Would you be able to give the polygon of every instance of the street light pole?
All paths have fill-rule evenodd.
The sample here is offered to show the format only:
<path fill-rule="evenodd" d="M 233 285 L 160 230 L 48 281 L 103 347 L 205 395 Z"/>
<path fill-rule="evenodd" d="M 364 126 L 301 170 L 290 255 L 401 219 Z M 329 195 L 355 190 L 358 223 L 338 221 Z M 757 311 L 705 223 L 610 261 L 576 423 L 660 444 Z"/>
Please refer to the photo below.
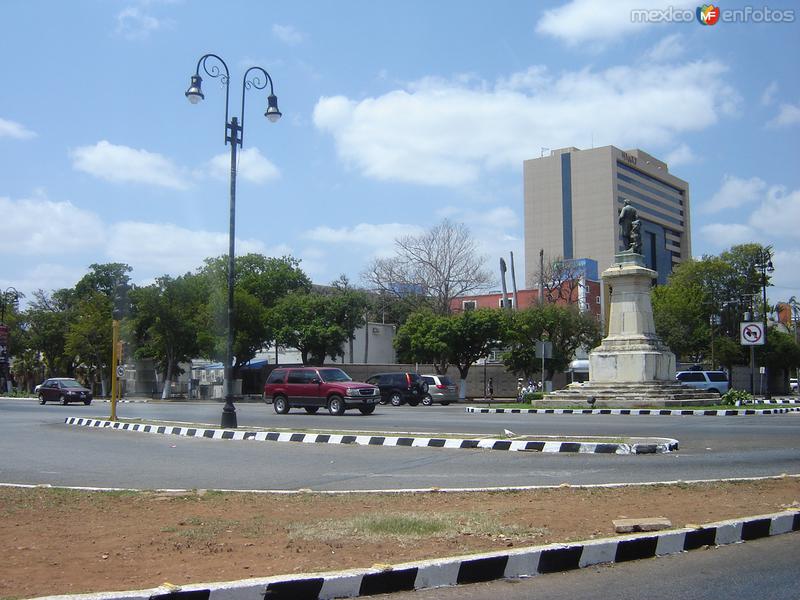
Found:
<path fill-rule="evenodd" d="M 761 275 L 760 282 L 762 290 L 762 314 L 764 342 L 765 348 L 768 339 L 767 326 L 768 328 L 767 311 L 767 300 L 766 289 L 768 284 L 767 279 L 767 274 L 774 272 L 774 267 L 771 260 L 772 256 L 772 250 L 769 246 L 762 249 L 759 255 L 759 261 L 755 264 L 755 268 L 759 270 Z M 767 399 L 771 398 L 769 383 L 769 371 L 765 364 L 764 366 L 765 390 L 764 394 Z"/>
<path fill-rule="evenodd" d="M 231 158 L 229 208 L 229 243 L 227 277 L 227 295 L 226 352 L 224 370 L 224 384 L 225 404 L 222 411 L 221 426 L 227 428 L 237 428 L 236 410 L 234 405 L 232 386 L 233 364 L 233 347 L 235 320 L 234 315 L 235 247 L 235 212 L 237 165 L 237 148 L 243 146 L 245 93 L 251 87 L 261 90 L 269 84 L 268 106 L 265 115 L 270 122 L 277 122 L 282 115 L 278 107 L 271 77 L 267 71 L 260 67 L 250 67 L 243 75 L 240 120 L 235 116 L 229 119 L 229 87 L 230 79 L 228 67 L 222 58 L 214 54 L 205 54 L 198 61 L 195 74 L 191 78 L 190 88 L 184 93 L 191 104 L 196 104 L 205 98 L 201 88 L 202 82 L 200 67 L 209 76 L 213 78 L 219 77 L 225 88 L 225 144 L 231 144 Z M 257 72 L 248 80 L 251 71 Z M 263 82 L 259 73 L 264 75 Z M 223 72 L 216 63 L 222 66 Z"/>

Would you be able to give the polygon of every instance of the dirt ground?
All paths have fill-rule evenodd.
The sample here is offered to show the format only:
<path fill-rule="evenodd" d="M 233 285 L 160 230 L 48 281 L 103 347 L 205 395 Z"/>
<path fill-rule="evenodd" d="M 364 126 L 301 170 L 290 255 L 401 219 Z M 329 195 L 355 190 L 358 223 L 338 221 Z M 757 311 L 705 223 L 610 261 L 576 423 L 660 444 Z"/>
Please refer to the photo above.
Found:
<path fill-rule="evenodd" d="M 520 492 L 323 495 L 310 493 L 294 495 L 225 494 L 201 491 L 184 495 L 124 492 L 89 492 L 40 488 L 0 488 L 0 551 L 3 575 L 0 579 L 0 598 L 25 598 L 45 595 L 147 588 L 169 582 L 177 585 L 397 563 L 406 561 L 615 535 L 611 520 L 622 517 L 667 517 L 675 527 L 774 512 L 800 504 L 800 478 L 784 478 L 769 481 L 602 489 L 563 488 Z"/>

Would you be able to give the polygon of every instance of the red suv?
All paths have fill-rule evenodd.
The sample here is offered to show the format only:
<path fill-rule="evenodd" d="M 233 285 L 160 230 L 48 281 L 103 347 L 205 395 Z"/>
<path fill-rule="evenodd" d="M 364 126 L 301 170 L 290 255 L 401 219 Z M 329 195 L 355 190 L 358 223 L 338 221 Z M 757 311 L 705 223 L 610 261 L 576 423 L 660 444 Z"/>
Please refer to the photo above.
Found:
<path fill-rule="evenodd" d="M 264 400 L 268 403 L 272 401 L 276 414 L 287 414 L 292 407 L 303 407 L 308 414 L 314 414 L 322 407 L 326 407 L 331 415 L 341 415 L 348 409 L 357 409 L 364 415 L 372 414 L 380 399 L 380 390 L 375 386 L 354 381 L 341 369 L 326 367 L 298 367 L 296 368 L 276 368 L 270 373 L 264 388 Z"/>

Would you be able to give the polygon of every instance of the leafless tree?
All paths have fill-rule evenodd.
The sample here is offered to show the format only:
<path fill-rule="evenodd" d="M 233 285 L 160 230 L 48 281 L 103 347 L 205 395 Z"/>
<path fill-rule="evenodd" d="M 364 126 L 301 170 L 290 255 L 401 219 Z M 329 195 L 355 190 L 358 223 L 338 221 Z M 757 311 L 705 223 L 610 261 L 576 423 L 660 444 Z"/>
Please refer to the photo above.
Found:
<path fill-rule="evenodd" d="M 583 267 L 573 261 L 559 257 L 544 260 L 542 269 L 536 271 L 535 280 L 543 282 L 544 298 L 545 302 L 550 303 L 575 304 L 579 301 L 579 291 L 584 273 Z"/>
<path fill-rule="evenodd" d="M 362 274 L 362 278 L 368 286 L 378 292 L 407 302 L 411 300 L 430 307 L 435 313 L 445 315 L 451 313 L 450 304 L 453 299 L 488 287 L 493 281 L 492 275 L 484 268 L 485 258 L 478 254 L 477 245 L 465 225 L 446 219 L 428 231 L 416 236 L 409 235 L 395 239 L 396 255 L 392 257 L 374 259 Z"/>

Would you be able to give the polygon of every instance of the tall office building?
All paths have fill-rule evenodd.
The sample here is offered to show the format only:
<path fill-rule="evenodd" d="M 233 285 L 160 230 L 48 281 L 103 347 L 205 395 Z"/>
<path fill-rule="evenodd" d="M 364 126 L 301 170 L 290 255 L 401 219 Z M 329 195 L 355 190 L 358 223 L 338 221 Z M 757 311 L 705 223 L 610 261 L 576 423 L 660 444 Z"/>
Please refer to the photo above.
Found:
<path fill-rule="evenodd" d="M 525 275 L 526 287 L 536 288 L 540 248 L 550 258 L 590 258 L 597 261 L 600 272 L 610 267 L 621 244 L 621 234 L 617 218 L 625 198 L 637 209 L 641 223 L 643 253 L 647 267 L 658 272 L 658 283 L 665 283 L 674 266 L 691 257 L 690 236 L 689 187 L 687 182 L 670 174 L 665 163 L 640 150 L 622 151 L 612 145 L 588 150 L 581 150 L 571 147 L 552 151 L 549 156 L 524 161 L 524 239 L 526 271 Z"/>

